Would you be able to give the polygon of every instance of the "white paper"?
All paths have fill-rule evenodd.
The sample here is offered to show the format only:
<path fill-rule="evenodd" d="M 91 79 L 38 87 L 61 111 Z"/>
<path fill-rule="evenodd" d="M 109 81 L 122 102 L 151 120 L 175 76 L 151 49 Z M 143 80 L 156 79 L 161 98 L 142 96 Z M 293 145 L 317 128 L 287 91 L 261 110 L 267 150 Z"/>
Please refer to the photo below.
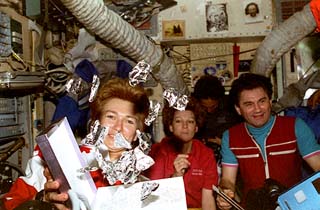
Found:
<path fill-rule="evenodd" d="M 172 210 L 187 210 L 186 200 L 183 179 L 182 177 L 175 177 L 177 178 L 172 178 L 149 181 L 146 182 L 155 182 L 159 184 L 159 187 L 154 191 L 143 201 L 140 200 L 141 194 L 141 190 L 143 182 L 139 182 L 134 184 L 125 186 L 125 185 L 114 186 L 98 188 L 95 201 L 93 203 L 93 210 L 124 210 L 128 209 L 133 210 Z"/>
<path fill-rule="evenodd" d="M 57 160 L 72 190 L 76 193 L 82 197 L 86 197 L 89 203 L 91 203 L 95 197 L 97 189 L 89 172 L 85 173 L 80 173 L 78 170 L 86 166 L 75 138 L 66 117 L 64 119 L 55 124 L 54 127 L 45 134 Z M 46 160 L 45 151 L 42 152 Z"/>

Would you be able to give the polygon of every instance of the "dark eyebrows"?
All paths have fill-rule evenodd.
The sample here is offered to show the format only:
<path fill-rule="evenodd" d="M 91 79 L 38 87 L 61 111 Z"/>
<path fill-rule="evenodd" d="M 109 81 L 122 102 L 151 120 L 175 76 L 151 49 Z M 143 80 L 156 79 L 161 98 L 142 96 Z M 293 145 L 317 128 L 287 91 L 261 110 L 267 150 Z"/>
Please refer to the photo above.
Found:
<path fill-rule="evenodd" d="M 268 100 L 268 98 L 269 97 L 265 96 L 261 98 L 257 101 L 260 102 L 266 100 Z M 249 105 L 255 103 L 251 101 L 246 101 L 242 103 L 244 104 L 242 105 Z"/>
<path fill-rule="evenodd" d="M 249 105 L 254 103 L 251 101 L 246 101 L 242 103 L 244 104 L 242 105 Z"/>
<path fill-rule="evenodd" d="M 268 97 L 265 96 L 265 97 L 260 98 L 259 101 L 266 100 L 268 100 Z"/>

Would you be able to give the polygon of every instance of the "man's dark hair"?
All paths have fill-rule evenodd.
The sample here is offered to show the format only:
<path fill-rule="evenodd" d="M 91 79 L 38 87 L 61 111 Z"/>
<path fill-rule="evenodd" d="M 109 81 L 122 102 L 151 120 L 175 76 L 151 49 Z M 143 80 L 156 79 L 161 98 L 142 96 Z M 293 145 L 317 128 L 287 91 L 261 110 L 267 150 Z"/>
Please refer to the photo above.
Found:
<path fill-rule="evenodd" d="M 221 82 L 216 76 L 208 75 L 204 75 L 197 81 L 195 85 L 193 94 L 192 94 L 195 98 L 199 100 L 202 99 L 211 99 L 218 100 L 224 97 L 225 93 L 225 90 Z"/>
<path fill-rule="evenodd" d="M 246 74 L 241 74 L 239 78 L 233 81 L 229 94 L 232 104 L 239 106 L 239 98 L 242 91 L 247 90 L 251 90 L 257 88 L 262 88 L 267 94 L 270 100 L 272 97 L 273 91 L 273 87 L 270 78 L 261 75 L 250 73 L 244 73 Z"/>

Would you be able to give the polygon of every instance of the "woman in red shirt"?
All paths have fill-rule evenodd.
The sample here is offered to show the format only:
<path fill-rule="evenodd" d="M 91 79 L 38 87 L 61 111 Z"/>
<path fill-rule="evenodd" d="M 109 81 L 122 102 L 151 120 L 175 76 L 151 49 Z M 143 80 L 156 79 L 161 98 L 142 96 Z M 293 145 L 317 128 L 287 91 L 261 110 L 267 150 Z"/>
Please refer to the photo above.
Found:
<path fill-rule="evenodd" d="M 154 159 L 155 163 L 147 172 L 147 176 L 152 179 L 157 179 L 181 176 L 183 176 L 186 194 L 188 208 L 202 208 L 202 210 L 216 210 L 215 202 L 212 190 L 212 184 L 217 185 L 218 181 L 218 176 L 216 162 L 214 156 L 213 151 L 205 146 L 202 142 L 194 138 L 195 133 L 198 131 L 198 125 L 201 125 L 204 118 L 203 112 L 197 103 L 191 98 L 184 111 L 180 111 L 166 105 L 163 110 L 163 123 L 167 136 L 159 143 L 154 144 L 149 155 Z"/>

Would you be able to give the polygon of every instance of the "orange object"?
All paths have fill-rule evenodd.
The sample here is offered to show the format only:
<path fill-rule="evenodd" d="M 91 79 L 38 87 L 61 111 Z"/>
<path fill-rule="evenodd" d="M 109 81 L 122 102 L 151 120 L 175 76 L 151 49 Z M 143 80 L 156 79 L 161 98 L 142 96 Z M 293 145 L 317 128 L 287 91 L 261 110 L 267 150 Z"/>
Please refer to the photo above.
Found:
<path fill-rule="evenodd" d="M 320 31 L 320 0 L 312 0 L 310 3 L 310 8 L 313 14 L 315 20 L 317 24 L 317 29 L 315 30 Z"/>

